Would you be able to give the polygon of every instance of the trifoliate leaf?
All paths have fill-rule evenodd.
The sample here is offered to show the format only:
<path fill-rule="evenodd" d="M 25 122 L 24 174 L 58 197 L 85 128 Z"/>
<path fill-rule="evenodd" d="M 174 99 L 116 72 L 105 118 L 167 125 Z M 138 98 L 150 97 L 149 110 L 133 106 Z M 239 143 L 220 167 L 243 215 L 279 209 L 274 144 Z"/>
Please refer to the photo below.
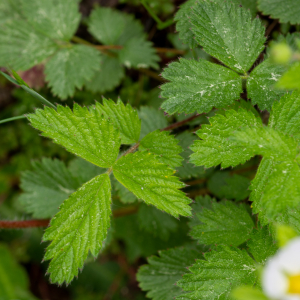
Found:
<path fill-rule="evenodd" d="M 259 0 L 258 3 L 258 9 L 263 12 L 263 14 L 267 15 L 271 15 L 272 18 L 277 19 L 279 18 L 281 23 L 285 23 L 298 24 L 300 23 L 300 1 L 298 0 L 287 0 L 283 2 L 279 0 Z"/>
<path fill-rule="evenodd" d="M 237 146 L 245 147 L 254 154 L 263 155 L 264 157 L 279 161 L 288 160 L 294 160 L 296 156 L 299 151 L 297 142 L 292 138 L 270 127 L 264 127 L 260 126 L 258 127 L 250 127 L 236 131 L 230 139 L 235 140 Z"/>
<path fill-rule="evenodd" d="M 102 118 L 102 117 L 98 111 L 94 109 L 88 110 L 85 106 L 84 108 L 75 103 L 72 112 L 69 107 L 57 106 L 57 111 L 51 108 L 45 107 L 44 110 L 40 109 L 36 110 L 35 114 L 30 114 L 28 118 L 33 127 L 42 131 L 42 135 L 53 139 L 55 143 L 62 145 L 69 151 L 101 167 L 106 168 L 110 167 L 115 161 L 119 152 L 120 142 L 119 133 L 112 124 Z"/>
<path fill-rule="evenodd" d="M 284 93 L 282 90 L 279 90 L 274 87 L 277 82 L 285 70 L 284 66 L 274 64 L 270 59 L 266 59 L 265 61 L 260 64 L 251 72 L 247 81 L 247 87 L 248 97 L 250 98 L 253 105 L 257 104 L 260 109 L 263 110 L 267 109 L 269 112 L 275 100 L 279 100 Z"/>
<path fill-rule="evenodd" d="M 197 225 L 192 227 L 190 234 L 193 238 L 198 240 L 200 244 L 210 245 L 211 244 L 218 244 L 238 246 L 244 242 L 249 238 L 254 225 L 253 221 L 251 218 L 244 205 L 237 205 L 229 201 L 214 203 L 213 201 L 211 210 L 205 208 L 196 216 L 202 224 Z"/>
<path fill-rule="evenodd" d="M 88 90 L 94 93 L 103 93 L 107 91 L 110 91 L 120 84 L 121 81 L 125 74 L 124 68 L 120 63 L 118 59 L 114 57 L 104 56 L 99 66 L 100 70 L 96 71 L 96 72 L 92 79 L 86 82 L 85 85 Z"/>
<path fill-rule="evenodd" d="M 143 200 L 148 204 L 151 204 L 164 211 L 176 217 L 180 215 L 187 216 L 191 216 L 191 209 L 188 204 L 192 201 L 183 194 L 179 189 L 185 186 L 177 177 L 173 176 L 174 171 L 158 161 L 155 155 L 143 152 L 137 152 L 133 154 L 130 153 L 120 158 L 113 166 L 113 171 L 116 179 L 139 198 Z"/>
<path fill-rule="evenodd" d="M 0 244 L 0 290 L 1 300 L 9 300 L 13 299 L 28 300 L 37 300 L 29 291 L 29 281 L 26 273 L 24 269 L 19 265 L 17 263 L 14 259 L 8 247 L 4 244 Z"/>
<path fill-rule="evenodd" d="M 266 226 L 259 229 L 254 229 L 251 234 L 250 239 L 247 243 L 249 250 L 253 256 L 256 261 L 260 264 L 264 265 L 266 261 L 269 257 L 274 256 L 278 249 L 277 245 L 276 244 L 271 235 L 267 226 Z"/>
<path fill-rule="evenodd" d="M 181 166 L 182 158 L 179 154 L 182 152 L 182 148 L 178 144 L 178 140 L 172 134 L 171 136 L 169 132 L 157 130 L 152 132 L 147 135 L 140 141 L 140 145 L 139 149 L 142 151 L 146 151 L 153 154 L 157 155 L 159 160 L 169 166 L 173 168 Z"/>
<path fill-rule="evenodd" d="M 177 112 L 193 113 L 196 111 L 199 113 L 208 112 L 214 107 L 220 108 L 233 103 L 233 101 L 238 99 L 242 90 L 242 83 L 239 75 L 229 69 L 202 59 L 197 60 L 189 60 L 181 58 L 179 62 L 173 62 L 166 68 L 162 74 L 162 76 L 171 82 L 162 85 L 162 96 L 169 99 L 163 103 L 162 108 L 170 114 Z"/>
<path fill-rule="evenodd" d="M 132 108 L 130 104 L 127 104 L 126 107 L 120 98 L 116 104 L 114 101 L 103 98 L 103 104 L 96 103 L 96 110 L 98 110 L 100 114 L 103 114 L 105 119 L 110 120 L 113 124 L 120 132 L 121 140 L 122 144 L 128 144 L 137 143 L 139 139 L 141 128 L 141 122 L 138 116 L 137 111 Z"/>
<path fill-rule="evenodd" d="M 49 81 L 49 85 L 54 95 L 58 95 L 62 100 L 74 95 L 76 88 L 81 89 L 86 81 L 92 79 L 95 73 L 100 67 L 101 58 L 99 53 L 96 49 L 83 45 L 73 45 L 69 47 L 59 50 L 47 63 L 45 68 L 46 80 Z"/>
<path fill-rule="evenodd" d="M 154 108 L 150 107 L 143 106 L 139 109 L 138 113 L 141 120 L 141 137 L 140 135 L 141 139 L 149 133 L 158 129 L 162 129 L 166 127 L 168 124 L 167 118 L 165 117 L 163 112 Z"/>
<path fill-rule="evenodd" d="M 49 265 L 48 271 L 50 274 L 50 281 L 62 284 L 63 282 L 70 283 L 74 277 L 78 275 L 78 268 L 82 268 L 85 260 L 89 252 L 95 257 L 97 256 L 102 247 L 103 242 L 105 239 L 110 222 L 111 208 L 111 197 L 110 193 L 111 189 L 109 176 L 105 173 L 96 177 L 82 186 L 65 201 L 60 208 L 60 212 L 51 219 L 50 227 L 45 232 L 43 239 L 52 241 L 48 247 L 45 256 L 45 260 L 52 259 Z"/>
<path fill-rule="evenodd" d="M 175 284 L 187 270 L 186 268 L 190 266 L 194 263 L 196 258 L 202 258 L 202 253 L 200 253 L 195 249 L 184 247 L 186 248 L 177 248 L 161 251 L 159 253 L 159 257 L 155 256 L 148 258 L 148 264 L 141 266 L 137 274 L 137 279 L 142 290 L 147 291 L 147 297 L 148 297 L 154 300 L 173 300 L 177 296 L 182 295 L 182 290 Z"/>
<path fill-rule="evenodd" d="M 119 61 L 129 68 L 147 68 L 152 67 L 156 69 L 159 67 L 158 62 L 160 59 L 155 50 L 152 46 L 154 45 L 150 42 L 145 40 L 144 36 L 140 36 L 142 37 L 137 37 L 129 39 L 125 44 L 123 48 L 119 52 Z"/>
<path fill-rule="evenodd" d="M 219 198 L 232 199 L 239 201 L 246 199 L 249 196 L 250 192 L 248 189 L 251 181 L 247 178 L 237 174 L 230 175 L 230 172 L 226 172 L 222 171 L 223 172 L 216 172 L 209 178 L 207 187 L 213 194 Z"/>
<path fill-rule="evenodd" d="M 19 198 L 19 202 L 24 208 L 25 212 L 32 213 L 33 217 L 41 219 L 51 217 L 58 212 L 58 208 L 65 199 L 79 188 L 80 184 L 78 180 L 66 167 L 63 162 L 56 160 L 52 160 L 44 157 L 41 162 L 32 162 L 33 171 L 26 171 L 21 174 L 21 187 L 24 192 Z"/>
<path fill-rule="evenodd" d="M 203 48 L 207 53 L 215 57 L 234 70 L 240 73 L 246 73 L 250 68 L 264 48 L 265 37 L 264 36 L 265 29 L 262 25 L 259 19 L 252 20 L 250 12 L 230 2 L 218 1 L 199 1 L 194 4 L 190 13 L 191 30 L 194 34 L 195 39 Z"/>
<path fill-rule="evenodd" d="M 130 39 L 135 37 L 144 36 L 143 27 L 139 21 L 135 20 L 133 16 L 110 8 L 104 7 L 98 7 L 92 11 L 89 20 L 88 24 L 89 28 L 89 32 L 98 40 L 104 44 L 109 45 L 123 45 Z"/>
<path fill-rule="evenodd" d="M 287 72 L 283 74 L 283 75 L 280 79 L 277 85 L 278 88 L 281 88 L 285 90 L 290 89 L 300 89 L 300 62 L 296 62 L 289 68 Z"/>
<path fill-rule="evenodd" d="M 255 117 L 255 115 L 248 111 L 240 108 L 238 111 L 230 110 L 226 111 L 225 116 L 218 114 L 211 118 L 210 119 L 211 125 L 203 125 L 201 129 L 197 131 L 197 135 L 203 140 L 195 141 L 191 148 L 195 152 L 191 156 L 191 161 L 197 165 L 201 166 L 202 165 L 209 167 L 216 166 L 221 163 L 221 167 L 225 168 L 229 166 L 235 166 L 248 160 L 254 155 L 252 151 L 246 147 L 237 146 L 234 142 L 228 139 L 233 133 L 241 127 L 245 128 L 252 126 L 258 126 L 262 124 L 261 120 Z"/>
<path fill-rule="evenodd" d="M 179 178 L 184 179 L 190 178 L 193 177 L 197 177 L 204 174 L 204 167 L 200 166 L 195 166 L 190 163 L 189 164 L 190 158 L 191 153 L 192 155 L 192 151 L 189 149 L 192 144 L 194 140 L 198 140 L 198 138 L 193 134 L 186 131 L 175 137 L 179 140 L 179 145 L 184 149 L 181 155 L 184 159 L 181 166 L 177 169 L 177 174 Z"/>
<path fill-rule="evenodd" d="M 279 102 L 275 102 L 273 106 L 269 121 L 269 126 L 281 132 L 289 135 L 294 137 L 295 139 L 300 140 L 300 135 L 299 131 L 300 123 L 300 92 L 295 91 L 291 94 L 287 94 L 282 97 Z"/>
<path fill-rule="evenodd" d="M 245 284 L 253 285 L 257 279 L 256 269 L 256 265 L 253 259 L 248 254 L 246 250 L 242 250 L 234 247 L 218 246 L 216 251 L 209 252 L 204 255 L 206 260 L 197 260 L 195 264 L 189 269 L 192 272 L 184 275 L 182 279 L 178 282 L 178 286 L 188 293 L 182 295 L 176 298 L 179 299 L 198 299 L 207 300 L 220 299 L 225 300 L 230 299 L 230 294 L 231 290 L 240 285 Z"/>
<path fill-rule="evenodd" d="M 148 232 L 156 237 L 158 237 L 163 240 L 168 240 L 171 232 L 175 232 L 178 227 L 178 222 L 174 218 L 167 214 L 159 210 L 152 206 L 148 206 L 144 204 L 139 206 L 138 216 L 139 224 L 141 229 Z"/>

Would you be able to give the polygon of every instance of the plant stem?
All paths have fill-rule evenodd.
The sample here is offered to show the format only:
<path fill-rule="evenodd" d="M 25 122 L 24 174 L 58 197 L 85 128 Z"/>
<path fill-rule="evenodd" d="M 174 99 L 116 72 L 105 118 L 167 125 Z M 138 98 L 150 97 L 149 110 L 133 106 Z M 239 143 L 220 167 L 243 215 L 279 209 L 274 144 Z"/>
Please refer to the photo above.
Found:
<path fill-rule="evenodd" d="M 172 124 L 160 130 L 163 131 L 167 131 L 172 130 L 176 128 L 180 127 L 191 121 L 200 116 L 200 114 L 195 114 L 197 115 L 194 115 L 183 120 Z"/>
<path fill-rule="evenodd" d="M 45 219 L 41 220 L 32 220 L 14 221 L 3 221 L 5 220 L 0 221 L 0 228 L 22 228 L 41 227 L 46 227 L 49 225 L 50 219 Z"/>
<path fill-rule="evenodd" d="M 20 119 L 26 119 L 26 117 L 24 116 L 17 116 L 15 117 L 8 118 L 6 119 L 0 120 L 0 124 L 1 124 L 12 121 Z"/>

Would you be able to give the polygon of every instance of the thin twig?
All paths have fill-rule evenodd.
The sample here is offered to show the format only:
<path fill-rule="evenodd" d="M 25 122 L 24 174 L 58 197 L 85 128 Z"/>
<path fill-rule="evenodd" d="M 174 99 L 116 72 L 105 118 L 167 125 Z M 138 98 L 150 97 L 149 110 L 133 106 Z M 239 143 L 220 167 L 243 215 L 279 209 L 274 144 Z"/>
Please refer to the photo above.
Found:
<path fill-rule="evenodd" d="M 41 227 L 47 227 L 49 224 L 50 220 L 48 219 L 44 219 L 42 220 L 32 220 L 14 221 L 8 221 L 4 220 L 0 221 L 0 228 L 22 228 Z"/>
<path fill-rule="evenodd" d="M 265 32 L 265 36 L 268 37 L 279 21 L 278 19 L 275 19 L 268 27 Z"/>
<path fill-rule="evenodd" d="M 163 131 L 167 131 L 172 130 L 176 128 L 180 127 L 191 121 L 200 116 L 200 114 L 195 114 L 197 115 L 194 115 L 183 120 L 172 124 L 160 130 Z"/>

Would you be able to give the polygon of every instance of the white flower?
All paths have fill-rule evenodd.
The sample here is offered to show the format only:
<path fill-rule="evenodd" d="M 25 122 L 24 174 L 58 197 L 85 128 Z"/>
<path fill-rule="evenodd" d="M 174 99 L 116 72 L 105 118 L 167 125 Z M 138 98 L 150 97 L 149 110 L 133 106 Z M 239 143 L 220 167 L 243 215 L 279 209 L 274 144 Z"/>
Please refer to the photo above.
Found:
<path fill-rule="evenodd" d="M 300 300 L 300 237 L 292 240 L 273 257 L 269 259 L 264 270 L 262 280 L 263 289 L 266 295 L 272 299 L 281 300 Z"/>

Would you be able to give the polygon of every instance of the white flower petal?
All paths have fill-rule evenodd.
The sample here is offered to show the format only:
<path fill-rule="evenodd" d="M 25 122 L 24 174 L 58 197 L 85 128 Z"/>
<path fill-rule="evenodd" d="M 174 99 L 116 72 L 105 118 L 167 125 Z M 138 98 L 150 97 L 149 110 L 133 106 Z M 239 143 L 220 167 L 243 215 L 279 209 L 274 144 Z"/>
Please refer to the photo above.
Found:
<path fill-rule="evenodd" d="M 295 238 L 284 247 L 276 256 L 279 262 L 280 268 L 284 271 L 290 275 L 299 274 L 300 272 L 300 238 Z"/>
<path fill-rule="evenodd" d="M 279 300 L 300 300 L 300 295 L 286 294 L 288 295 L 286 295 L 281 299 Z"/>

